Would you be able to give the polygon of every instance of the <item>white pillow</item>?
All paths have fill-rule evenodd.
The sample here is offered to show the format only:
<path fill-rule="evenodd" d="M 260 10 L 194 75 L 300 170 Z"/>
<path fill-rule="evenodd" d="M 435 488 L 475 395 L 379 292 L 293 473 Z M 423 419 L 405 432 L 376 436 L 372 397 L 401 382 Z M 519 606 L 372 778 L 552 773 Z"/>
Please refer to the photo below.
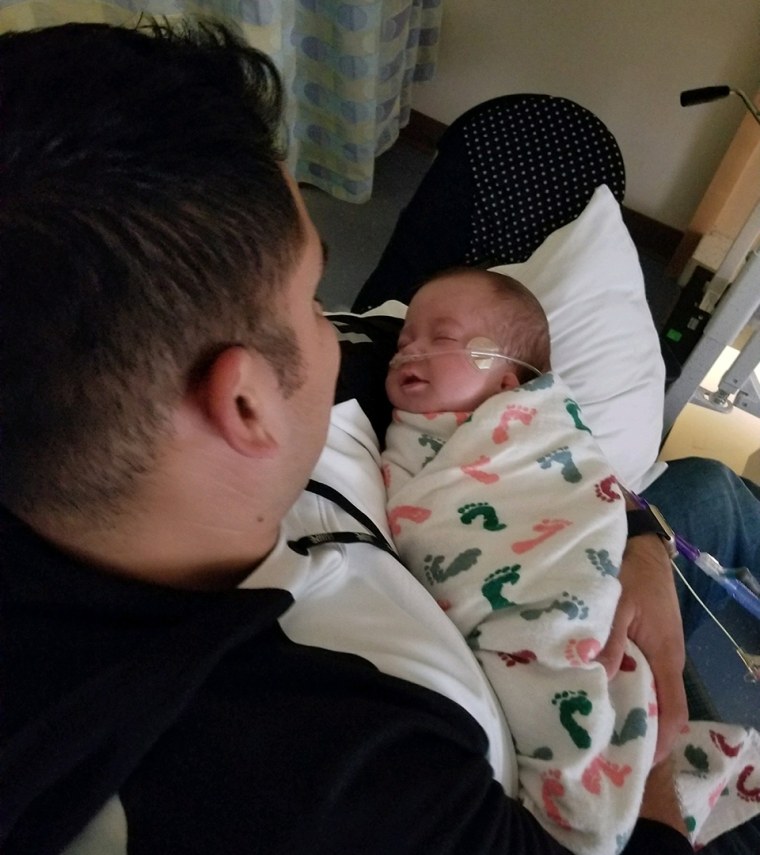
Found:
<path fill-rule="evenodd" d="M 607 186 L 600 186 L 580 217 L 551 234 L 526 262 L 499 266 L 491 269 L 513 276 L 532 290 L 541 302 L 550 322 L 553 367 L 570 386 L 583 411 L 584 422 L 590 427 L 622 483 L 637 492 L 645 487 L 664 469 L 664 464 L 653 465 L 658 453 L 663 421 L 665 371 L 655 327 L 645 299 L 644 281 L 636 250 L 623 222 L 619 205 Z"/>

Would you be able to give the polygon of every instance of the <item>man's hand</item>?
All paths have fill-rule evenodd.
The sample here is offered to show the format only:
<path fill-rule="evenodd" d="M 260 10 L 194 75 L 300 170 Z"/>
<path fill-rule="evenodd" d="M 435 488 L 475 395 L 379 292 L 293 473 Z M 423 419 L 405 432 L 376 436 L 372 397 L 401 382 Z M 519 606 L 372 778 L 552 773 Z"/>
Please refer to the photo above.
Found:
<path fill-rule="evenodd" d="M 688 836 L 676 791 L 674 776 L 674 765 L 671 757 L 667 757 L 664 761 L 653 766 L 646 783 L 642 803 L 639 814 L 641 818 L 651 819 L 669 825 L 684 836 Z"/>
<path fill-rule="evenodd" d="M 659 712 L 658 733 L 655 762 L 660 762 L 669 755 L 677 736 L 687 721 L 688 714 L 683 679 L 685 659 L 685 646 L 683 630 L 671 566 L 664 547 L 657 535 L 643 534 L 629 539 L 625 550 L 619 579 L 623 588 L 608 641 L 598 658 L 611 678 L 619 670 L 627 637 L 631 639 L 642 651 L 654 674 Z"/>

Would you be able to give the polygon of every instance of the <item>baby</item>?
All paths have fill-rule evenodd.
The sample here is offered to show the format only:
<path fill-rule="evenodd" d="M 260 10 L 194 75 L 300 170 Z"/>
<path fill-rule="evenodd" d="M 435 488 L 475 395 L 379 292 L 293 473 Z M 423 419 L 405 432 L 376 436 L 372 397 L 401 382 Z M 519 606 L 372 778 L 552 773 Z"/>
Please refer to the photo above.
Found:
<path fill-rule="evenodd" d="M 607 640 L 620 591 L 617 576 L 627 535 L 624 501 L 616 481 L 568 389 L 550 369 L 549 325 L 540 304 L 524 285 L 500 274 L 466 268 L 445 272 L 421 287 L 412 300 L 387 377 L 386 391 L 395 409 L 383 456 L 390 526 L 403 561 L 432 594 L 469 641 L 503 706 L 518 754 L 520 797 L 544 826 L 565 846 L 577 854 L 620 852 L 636 820 L 645 780 L 653 761 L 657 727 L 656 699 L 651 671 L 641 652 L 630 642 L 619 674 L 611 681 L 596 657 Z M 695 798 L 702 810 L 690 825 L 701 825 L 710 810 L 705 796 Z"/>

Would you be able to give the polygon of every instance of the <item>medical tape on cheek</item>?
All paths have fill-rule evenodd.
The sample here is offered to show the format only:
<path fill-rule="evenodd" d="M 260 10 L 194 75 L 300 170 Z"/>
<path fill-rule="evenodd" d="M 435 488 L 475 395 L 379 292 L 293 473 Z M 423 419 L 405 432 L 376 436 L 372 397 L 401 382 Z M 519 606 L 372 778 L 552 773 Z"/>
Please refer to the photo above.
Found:
<path fill-rule="evenodd" d="M 495 361 L 500 357 L 504 356 L 500 351 L 499 346 L 492 340 L 484 336 L 477 336 L 469 341 L 465 349 L 469 352 L 469 358 L 472 365 L 479 370 L 488 370 L 493 367 Z"/>

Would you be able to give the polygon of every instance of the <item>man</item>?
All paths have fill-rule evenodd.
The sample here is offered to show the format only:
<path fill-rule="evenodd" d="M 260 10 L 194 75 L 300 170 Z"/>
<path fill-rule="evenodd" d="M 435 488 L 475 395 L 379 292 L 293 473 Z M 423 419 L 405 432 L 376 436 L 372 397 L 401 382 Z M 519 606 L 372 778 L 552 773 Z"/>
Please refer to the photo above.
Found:
<path fill-rule="evenodd" d="M 314 297 L 323 261 L 319 240 L 275 145 L 281 95 L 272 63 L 217 27 L 145 33 L 83 24 L 0 38 L 0 569 L 3 708 L 0 720 L 0 847 L 4 853 L 310 852 L 564 852 L 509 794 L 516 785 L 511 741 L 485 680 L 458 633 L 388 551 L 384 538 L 383 496 L 370 426 L 354 401 L 338 406 L 327 429 L 339 357 L 336 340 Z M 666 763 L 655 767 L 629 851 L 688 851 Z"/>

